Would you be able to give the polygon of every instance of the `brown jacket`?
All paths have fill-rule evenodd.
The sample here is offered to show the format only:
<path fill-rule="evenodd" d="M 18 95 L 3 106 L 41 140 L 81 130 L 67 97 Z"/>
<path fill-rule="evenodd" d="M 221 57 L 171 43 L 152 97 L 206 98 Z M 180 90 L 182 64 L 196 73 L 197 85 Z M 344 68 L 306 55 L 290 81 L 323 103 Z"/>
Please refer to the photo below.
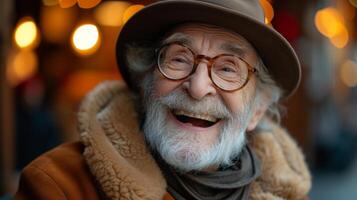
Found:
<path fill-rule="evenodd" d="M 95 89 L 86 99 L 82 105 L 78 115 L 79 121 L 79 130 L 81 137 L 81 142 L 63 145 L 41 156 L 24 169 L 21 177 L 19 189 L 15 196 L 15 200 L 35 199 L 42 200 L 93 200 L 108 199 L 159 200 L 164 199 L 168 200 L 172 198 L 166 191 L 166 183 L 157 165 L 148 150 L 137 123 L 137 116 L 129 93 L 125 87 L 117 82 L 106 82 Z M 267 129 L 253 133 L 249 133 L 248 143 L 255 152 L 261 161 L 262 167 L 262 174 L 251 186 L 250 200 L 279 200 L 283 199 L 298 200 L 306 197 L 311 185 L 311 179 L 301 152 L 291 137 L 279 126 L 270 122 Z"/>
<path fill-rule="evenodd" d="M 24 169 L 22 175 L 18 191 L 16 194 L 15 199 L 49 199 L 58 200 L 62 199 L 91 200 L 98 200 L 99 196 L 95 186 L 95 181 L 94 177 L 90 175 L 90 172 L 82 155 L 84 148 L 84 146 L 79 142 L 62 145 L 48 152 L 41 156 Z"/>
<path fill-rule="evenodd" d="M 91 174 L 83 156 L 84 146 L 81 142 L 73 142 L 64 144 L 44 154 L 38 158 L 23 170 L 18 191 L 15 196 L 14 200 L 94 200 L 100 200 L 105 199 L 105 195 L 97 186 L 95 179 Z M 162 200 L 169 200 L 173 198 L 167 193 Z"/>

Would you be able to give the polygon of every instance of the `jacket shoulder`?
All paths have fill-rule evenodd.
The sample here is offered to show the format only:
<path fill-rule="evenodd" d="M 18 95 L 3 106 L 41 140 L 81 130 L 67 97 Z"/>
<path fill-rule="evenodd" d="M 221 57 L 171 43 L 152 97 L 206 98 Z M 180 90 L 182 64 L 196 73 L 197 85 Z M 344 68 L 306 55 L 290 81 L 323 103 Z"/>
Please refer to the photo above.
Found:
<path fill-rule="evenodd" d="M 61 145 L 58 147 L 42 155 L 26 166 L 21 174 L 19 187 L 14 197 L 15 200 L 36 199 L 48 199 L 69 200 L 71 199 L 82 200 L 86 199 L 91 200 L 97 200 L 99 199 L 94 178 L 91 174 L 82 154 L 84 147 L 80 142 L 74 142 Z"/>

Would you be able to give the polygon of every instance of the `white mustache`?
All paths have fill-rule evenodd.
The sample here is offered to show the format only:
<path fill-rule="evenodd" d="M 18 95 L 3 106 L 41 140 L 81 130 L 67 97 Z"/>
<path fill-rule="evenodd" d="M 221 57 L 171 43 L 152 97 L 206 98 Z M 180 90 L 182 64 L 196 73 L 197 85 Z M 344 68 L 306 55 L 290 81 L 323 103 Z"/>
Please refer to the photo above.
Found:
<path fill-rule="evenodd" d="M 160 103 L 165 106 L 172 110 L 182 110 L 193 113 L 209 115 L 221 119 L 226 118 L 230 118 L 233 116 L 227 107 L 222 101 L 219 97 L 215 97 L 209 96 L 205 97 L 201 100 L 196 100 L 190 97 L 187 93 L 180 89 L 178 89 L 163 97 L 159 98 Z"/>

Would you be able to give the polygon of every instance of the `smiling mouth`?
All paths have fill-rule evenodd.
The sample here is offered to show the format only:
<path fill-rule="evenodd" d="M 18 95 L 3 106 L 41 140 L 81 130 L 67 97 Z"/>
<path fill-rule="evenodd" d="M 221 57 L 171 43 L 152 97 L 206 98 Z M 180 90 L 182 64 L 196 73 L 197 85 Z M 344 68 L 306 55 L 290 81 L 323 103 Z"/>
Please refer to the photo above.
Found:
<path fill-rule="evenodd" d="M 205 114 L 200 114 L 189 112 L 187 111 L 174 109 L 173 111 L 172 109 L 172 113 L 176 119 L 182 123 L 186 124 L 190 124 L 193 126 L 204 128 L 208 128 L 214 125 L 222 119 L 220 119 L 215 117 L 211 115 Z"/>

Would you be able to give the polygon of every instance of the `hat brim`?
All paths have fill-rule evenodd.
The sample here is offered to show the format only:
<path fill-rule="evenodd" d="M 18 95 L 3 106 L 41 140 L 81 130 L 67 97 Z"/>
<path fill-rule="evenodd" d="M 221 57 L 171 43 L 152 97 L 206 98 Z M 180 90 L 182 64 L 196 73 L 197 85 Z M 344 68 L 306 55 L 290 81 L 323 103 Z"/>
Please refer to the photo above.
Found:
<path fill-rule="evenodd" d="M 213 4 L 200 1 L 190 1 L 175 0 L 171 1 L 164 1 L 152 4 L 144 8 L 127 21 L 122 29 L 118 38 L 116 48 L 117 62 L 121 73 L 130 88 L 134 90 L 138 90 L 138 80 L 131 80 L 130 71 L 127 67 L 125 59 L 126 49 L 126 45 L 133 42 L 153 40 L 157 39 L 170 29 L 176 25 L 189 22 L 206 23 L 226 28 L 238 33 L 251 43 L 261 58 L 275 81 L 284 91 L 283 95 L 284 99 L 294 93 L 300 83 L 301 75 L 300 63 L 294 50 L 285 38 L 272 28 L 260 22 L 245 15 L 238 13 L 233 10 Z"/>

